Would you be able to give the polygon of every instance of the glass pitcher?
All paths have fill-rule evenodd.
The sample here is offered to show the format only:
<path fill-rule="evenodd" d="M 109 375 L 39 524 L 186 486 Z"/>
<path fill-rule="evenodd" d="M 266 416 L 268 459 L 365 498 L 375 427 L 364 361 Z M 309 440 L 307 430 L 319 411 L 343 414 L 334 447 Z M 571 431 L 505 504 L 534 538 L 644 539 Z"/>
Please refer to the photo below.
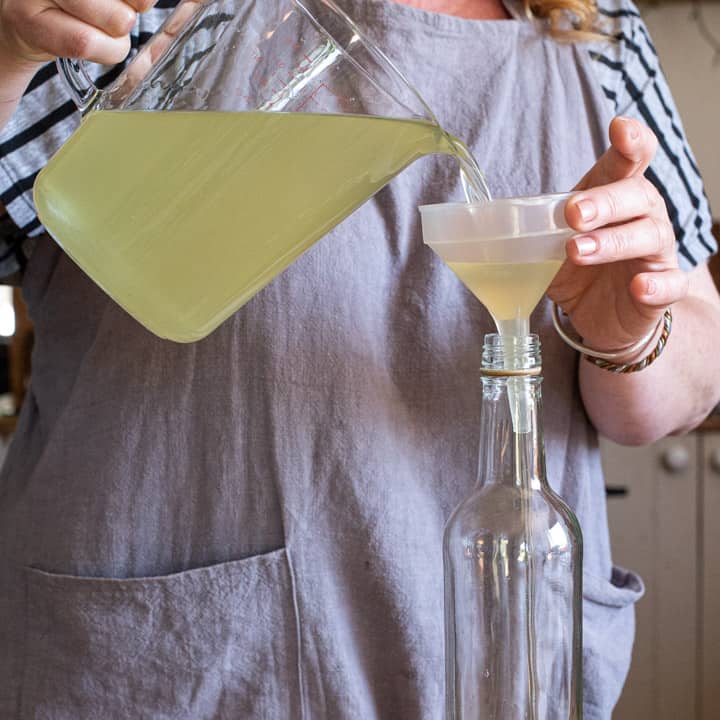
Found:
<path fill-rule="evenodd" d="M 39 216 L 48 232 L 99 286 L 149 330 L 161 337 L 187 343 L 206 336 L 308 248 L 415 159 L 431 153 L 455 154 L 482 196 L 486 190 L 464 147 L 442 129 L 425 102 L 381 51 L 367 40 L 349 17 L 330 0 L 211 0 L 181 3 L 159 31 L 106 91 L 94 87 L 82 62 L 59 60 L 62 74 L 84 116 L 80 127 L 39 175 L 33 192 Z"/>

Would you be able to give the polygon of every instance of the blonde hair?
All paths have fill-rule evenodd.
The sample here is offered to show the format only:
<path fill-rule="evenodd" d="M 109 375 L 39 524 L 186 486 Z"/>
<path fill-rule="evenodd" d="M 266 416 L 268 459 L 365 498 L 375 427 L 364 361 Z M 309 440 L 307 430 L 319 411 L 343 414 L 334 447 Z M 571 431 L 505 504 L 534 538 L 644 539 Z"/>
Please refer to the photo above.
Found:
<path fill-rule="evenodd" d="M 595 0 L 523 0 L 525 11 L 528 17 L 545 21 L 549 34 L 557 39 L 571 42 L 594 41 L 603 38 L 607 39 L 598 26 L 598 8 Z"/>

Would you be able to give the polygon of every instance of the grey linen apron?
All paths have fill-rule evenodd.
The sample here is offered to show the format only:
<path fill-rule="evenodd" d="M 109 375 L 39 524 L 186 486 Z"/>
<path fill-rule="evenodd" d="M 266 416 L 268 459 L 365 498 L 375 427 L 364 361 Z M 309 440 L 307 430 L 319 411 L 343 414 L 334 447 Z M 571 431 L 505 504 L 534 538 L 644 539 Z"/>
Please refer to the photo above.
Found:
<path fill-rule="evenodd" d="M 444 520 L 475 483 L 480 401 L 479 364 L 483 334 L 493 329 L 487 313 L 421 241 L 417 205 L 462 197 L 453 161 L 433 156 L 413 165 L 320 242 L 207 339 L 181 346 L 154 338 L 112 302 L 47 237 L 39 240 L 22 286 L 36 329 L 32 384 L 0 483 L 0 718 L 71 720 L 129 718 L 252 719 L 437 720 L 443 713 L 443 605 L 441 543 Z M 343 3 L 417 85 L 447 129 L 471 145 L 497 196 L 568 190 L 603 152 L 609 113 L 583 47 L 556 44 L 523 20 L 478 22 L 437 15 L 385 2 L 352 1 Z M 597 441 L 578 397 L 576 357 L 552 332 L 546 300 L 532 318 L 543 343 L 548 478 L 579 515 L 585 537 L 585 718 L 607 720 L 627 671 L 633 636 L 633 602 L 641 593 L 639 579 L 612 567 Z"/>

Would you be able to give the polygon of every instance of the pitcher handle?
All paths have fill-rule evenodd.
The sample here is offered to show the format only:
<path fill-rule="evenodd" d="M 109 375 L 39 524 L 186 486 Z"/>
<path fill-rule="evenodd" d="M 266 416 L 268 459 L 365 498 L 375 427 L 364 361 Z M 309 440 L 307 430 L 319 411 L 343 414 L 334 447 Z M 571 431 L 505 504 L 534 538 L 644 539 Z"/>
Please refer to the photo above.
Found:
<path fill-rule="evenodd" d="M 94 83 L 87 72 L 86 64 L 83 60 L 64 58 L 58 58 L 56 62 L 61 78 L 63 79 L 80 111 L 84 113 L 95 101 L 101 92 Z"/>

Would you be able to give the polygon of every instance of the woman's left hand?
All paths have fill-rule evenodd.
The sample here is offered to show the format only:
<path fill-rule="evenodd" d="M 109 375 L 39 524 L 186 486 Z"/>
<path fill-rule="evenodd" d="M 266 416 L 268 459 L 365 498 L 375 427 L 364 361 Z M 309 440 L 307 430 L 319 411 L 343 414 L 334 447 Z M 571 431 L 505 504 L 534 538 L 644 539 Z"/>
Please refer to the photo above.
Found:
<path fill-rule="evenodd" d="M 567 222 L 580 234 L 567 242 L 567 259 L 549 288 L 548 295 L 568 314 L 571 324 L 587 346 L 600 351 L 614 350 L 632 344 L 655 328 L 667 307 L 686 297 L 689 285 L 687 274 L 679 269 L 674 231 L 663 199 L 655 187 L 643 175 L 655 154 L 657 140 L 652 132 L 636 119 L 615 118 L 610 125 L 610 147 L 575 188 L 579 192 L 568 201 L 565 211 Z"/>

